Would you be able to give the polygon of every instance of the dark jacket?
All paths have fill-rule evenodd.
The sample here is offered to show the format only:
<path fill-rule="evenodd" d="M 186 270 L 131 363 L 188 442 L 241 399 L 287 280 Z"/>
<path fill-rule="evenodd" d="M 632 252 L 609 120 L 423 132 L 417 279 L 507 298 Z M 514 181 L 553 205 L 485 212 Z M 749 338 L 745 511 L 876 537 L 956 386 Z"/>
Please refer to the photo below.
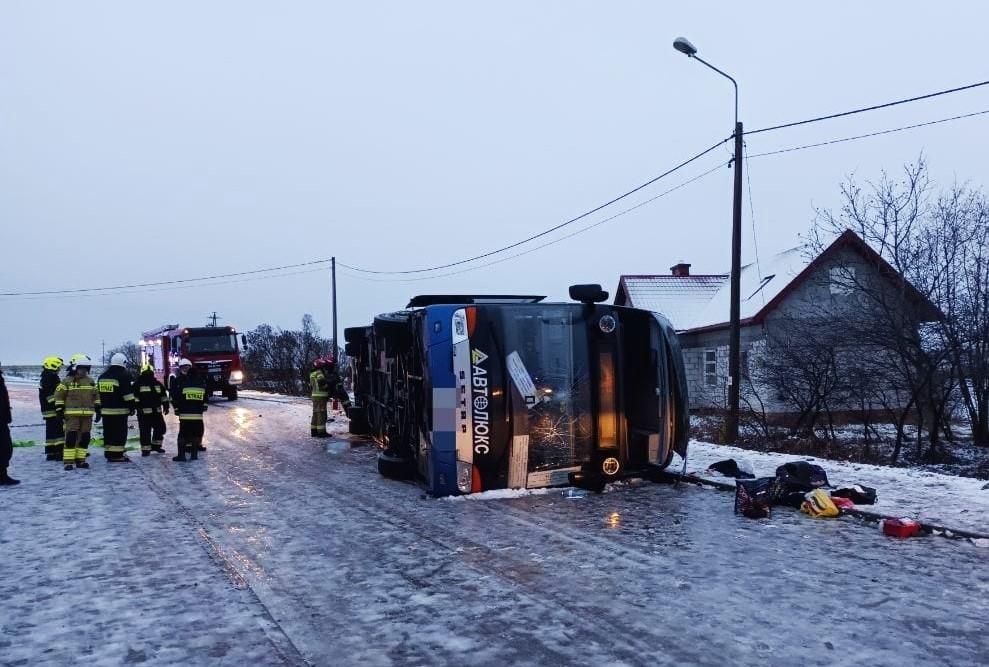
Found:
<path fill-rule="evenodd" d="M 186 375 L 178 375 L 173 378 L 170 387 L 170 393 L 175 412 L 181 419 L 202 419 L 202 415 L 207 409 L 205 383 L 197 373 L 193 371 Z"/>
<path fill-rule="evenodd" d="M 43 369 L 39 386 L 39 402 L 43 418 L 50 418 L 55 417 L 55 392 L 60 382 L 60 379 L 57 371 Z"/>
<path fill-rule="evenodd" d="M 110 366 L 98 379 L 98 384 L 103 416 L 120 415 L 127 415 L 137 406 L 133 390 L 131 375 L 122 366 Z"/>
<path fill-rule="evenodd" d="M 0 424 L 7 425 L 12 422 L 12 414 L 9 396 L 3 376 L 2 371 L 0 371 Z"/>
<path fill-rule="evenodd" d="M 139 406 L 140 413 L 145 414 L 150 414 L 162 411 L 162 405 L 168 405 L 170 400 L 163 384 L 158 381 L 152 373 L 142 373 L 134 385 L 133 390 Z"/>

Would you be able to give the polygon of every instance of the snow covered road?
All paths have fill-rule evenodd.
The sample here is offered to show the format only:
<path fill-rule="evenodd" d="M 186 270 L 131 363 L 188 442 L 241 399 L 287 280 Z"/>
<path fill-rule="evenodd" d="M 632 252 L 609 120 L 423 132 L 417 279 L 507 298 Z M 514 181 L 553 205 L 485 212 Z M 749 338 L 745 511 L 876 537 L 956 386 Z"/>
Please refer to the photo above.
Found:
<path fill-rule="evenodd" d="M 989 613 L 989 551 L 965 542 L 933 538 L 895 541 L 852 519 L 817 521 L 784 509 L 766 523 L 733 517 L 730 494 L 690 485 L 632 484 L 603 495 L 569 499 L 558 492 L 501 500 L 425 500 L 416 486 L 379 479 L 374 469 L 374 450 L 364 445 L 334 454 L 308 436 L 308 406 L 304 401 L 246 394 L 237 403 L 213 403 L 207 415 L 207 451 L 197 464 L 173 464 L 175 423 L 169 422 L 168 457 L 133 458 L 131 466 L 105 466 L 97 449 L 91 470 L 68 473 L 44 460 L 41 447 L 16 449 L 12 472 L 25 482 L 14 489 L 0 489 L 0 664 L 280 665 L 699 664 L 845 665 L 984 664 L 989 645 L 984 626 Z M 16 424 L 38 422 L 33 387 L 11 385 Z M 14 437 L 39 439 L 41 429 L 18 429 Z"/>

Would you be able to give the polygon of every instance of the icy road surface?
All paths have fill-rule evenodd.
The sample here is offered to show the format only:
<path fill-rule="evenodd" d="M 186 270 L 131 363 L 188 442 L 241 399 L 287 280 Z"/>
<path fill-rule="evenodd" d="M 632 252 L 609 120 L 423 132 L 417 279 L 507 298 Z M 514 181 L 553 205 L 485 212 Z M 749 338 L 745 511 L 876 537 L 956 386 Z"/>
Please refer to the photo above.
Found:
<path fill-rule="evenodd" d="M 813 520 L 784 508 L 762 523 L 732 516 L 730 494 L 704 488 L 633 484 L 602 495 L 568 500 L 559 491 L 510 499 L 425 500 L 416 486 L 379 479 L 374 469 L 374 451 L 365 445 L 334 454 L 308 436 L 308 405 L 295 399 L 246 397 L 236 403 L 214 402 L 207 414 L 207 451 L 198 463 L 173 464 L 175 424 L 169 421 L 168 457 L 131 455 L 135 464 L 107 466 L 96 448 L 91 470 L 67 472 L 44 460 L 41 447 L 16 449 L 12 472 L 25 482 L 15 489 L 0 488 L 0 665 L 552 665 L 559 664 L 984 665 L 989 654 L 989 549 L 937 537 L 896 541 L 853 519 Z M 12 385 L 16 424 L 38 422 L 35 389 Z M 15 429 L 15 439 L 40 439 L 40 428 Z"/>

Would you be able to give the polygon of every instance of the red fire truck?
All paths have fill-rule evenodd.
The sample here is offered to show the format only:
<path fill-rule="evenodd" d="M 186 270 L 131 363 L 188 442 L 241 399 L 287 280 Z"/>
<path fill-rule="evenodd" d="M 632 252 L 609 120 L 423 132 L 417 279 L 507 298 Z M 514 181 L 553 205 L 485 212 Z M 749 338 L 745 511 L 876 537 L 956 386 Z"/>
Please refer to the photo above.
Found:
<path fill-rule="evenodd" d="M 236 400 L 239 386 L 243 381 L 244 376 L 239 347 L 247 347 L 246 339 L 242 334 L 238 337 L 235 329 L 229 326 L 183 327 L 176 325 L 165 325 L 142 334 L 142 362 L 153 364 L 157 378 L 168 386 L 177 372 L 178 361 L 183 358 L 189 359 L 205 381 L 208 396 L 220 391 L 229 400 Z"/>

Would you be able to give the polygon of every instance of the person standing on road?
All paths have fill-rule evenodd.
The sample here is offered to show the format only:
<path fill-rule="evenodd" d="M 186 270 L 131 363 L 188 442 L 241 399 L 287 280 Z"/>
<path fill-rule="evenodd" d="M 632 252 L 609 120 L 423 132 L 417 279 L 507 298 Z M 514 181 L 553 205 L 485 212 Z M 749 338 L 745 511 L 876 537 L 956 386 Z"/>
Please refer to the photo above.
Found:
<path fill-rule="evenodd" d="M 125 355 L 119 352 L 112 355 L 109 366 L 105 372 L 98 377 L 98 384 L 103 420 L 104 454 L 107 462 L 130 463 L 125 454 L 128 426 L 128 417 L 135 414 L 136 404 L 131 377 L 125 367 L 127 361 Z"/>
<path fill-rule="evenodd" d="M 325 363 L 324 370 L 327 380 L 328 392 L 329 398 L 339 400 L 345 412 L 349 417 L 349 412 L 351 405 L 349 395 L 344 387 L 343 381 L 339 374 L 337 366 L 334 357 L 330 355 L 324 358 Z"/>
<path fill-rule="evenodd" d="M 43 360 L 43 369 L 40 380 L 39 389 L 39 399 L 42 416 L 45 424 L 45 445 L 46 461 L 61 461 L 64 442 L 64 432 L 63 421 L 57 417 L 55 407 L 55 392 L 60 382 L 59 372 L 64 364 L 63 360 L 56 356 L 50 356 Z"/>
<path fill-rule="evenodd" d="M 87 451 L 91 436 L 92 423 L 101 421 L 100 394 L 96 383 L 89 375 L 92 364 L 90 357 L 84 354 L 75 354 L 70 360 L 70 369 L 75 369 L 56 387 L 55 402 L 57 417 L 65 419 L 65 442 L 63 450 L 64 470 L 69 471 L 76 467 L 85 469 L 90 467 L 86 461 Z"/>
<path fill-rule="evenodd" d="M 311 372 L 309 380 L 311 388 L 312 411 L 311 426 L 311 437 L 327 437 L 326 425 L 328 420 L 327 407 L 329 396 L 329 379 L 326 372 L 326 360 L 321 357 L 313 361 L 314 370 Z"/>
<path fill-rule="evenodd" d="M 13 444 L 9 426 L 12 421 L 12 412 L 8 393 L 2 371 L 2 366 L 0 366 L 0 486 L 13 486 L 19 484 L 19 480 L 13 478 L 8 475 L 8 467 L 13 453 Z"/>
<path fill-rule="evenodd" d="M 163 385 L 154 375 L 154 367 L 149 364 L 145 364 L 137 381 L 134 386 L 134 392 L 139 406 L 138 411 L 138 419 L 142 457 L 149 456 L 151 452 L 164 453 L 163 441 L 166 430 L 166 426 L 163 415 L 169 413 L 169 397 Z"/>
<path fill-rule="evenodd" d="M 171 460 L 178 462 L 185 462 L 187 451 L 191 460 L 198 460 L 198 452 L 206 449 L 201 445 L 204 434 L 204 414 L 207 408 L 205 384 L 194 370 L 191 362 L 184 358 L 179 363 L 179 374 L 171 384 L 172 402 L 180 424 L 177 439 L 178 454 Z"/>

